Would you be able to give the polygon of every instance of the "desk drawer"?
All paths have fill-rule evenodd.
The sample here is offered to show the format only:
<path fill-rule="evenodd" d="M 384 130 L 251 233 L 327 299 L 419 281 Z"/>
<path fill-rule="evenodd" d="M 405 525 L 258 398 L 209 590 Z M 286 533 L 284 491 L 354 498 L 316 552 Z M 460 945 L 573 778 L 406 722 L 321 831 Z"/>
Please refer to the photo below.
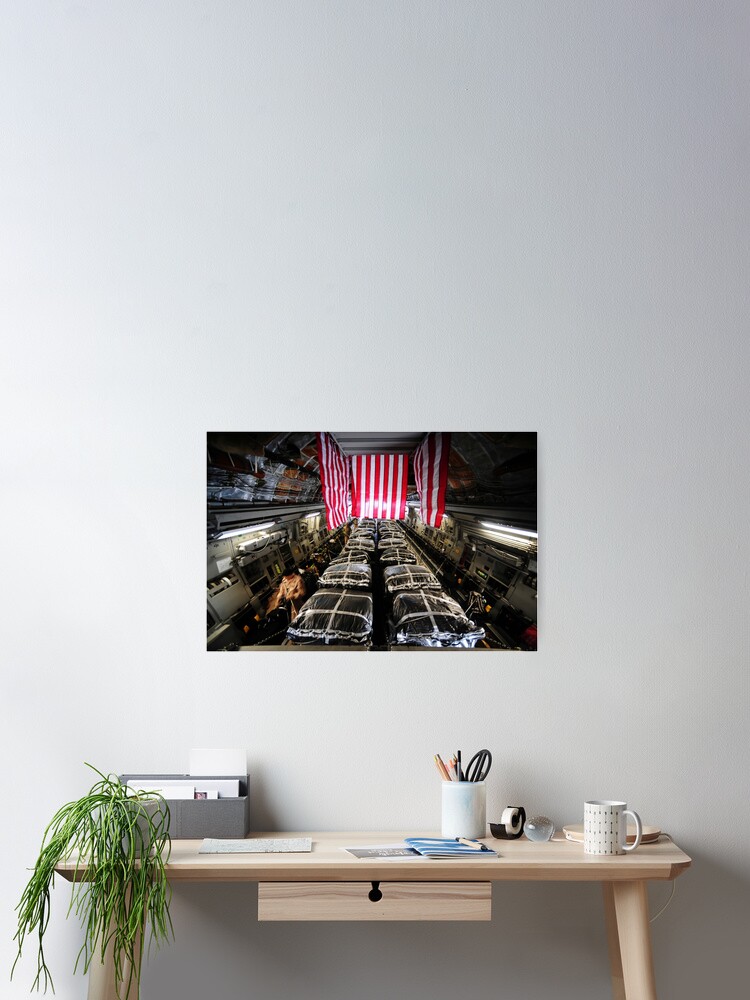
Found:
<path fill-rule="evenodd" d="M 382 896 L 374 902 L 369 896 L 373 889 L 372 882 L 275 882 L 260 882 L 258 888 L 258 917 L 259 921 L 326 920 L 381 920 L 385 921 L 442 920 L 491 920 L 491 882 L 381 882 L 376 884 Z"/>

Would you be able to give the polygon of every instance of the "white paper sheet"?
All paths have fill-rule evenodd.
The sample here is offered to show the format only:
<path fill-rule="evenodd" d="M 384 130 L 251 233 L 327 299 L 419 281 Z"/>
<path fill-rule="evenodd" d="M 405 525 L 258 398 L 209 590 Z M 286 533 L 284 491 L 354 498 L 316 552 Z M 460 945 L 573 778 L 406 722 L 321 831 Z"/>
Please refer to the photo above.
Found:
<path fill-rule="evenodd" d="M 312 849 L 312 838 L 296 838 L 276 839 L 260 838 L 241 840 L 226 840 L 206 838 L 199 849 L 199 853 L 206 854 L 210 853 L 219 854 L 250 853 L 309 853 Z"/>

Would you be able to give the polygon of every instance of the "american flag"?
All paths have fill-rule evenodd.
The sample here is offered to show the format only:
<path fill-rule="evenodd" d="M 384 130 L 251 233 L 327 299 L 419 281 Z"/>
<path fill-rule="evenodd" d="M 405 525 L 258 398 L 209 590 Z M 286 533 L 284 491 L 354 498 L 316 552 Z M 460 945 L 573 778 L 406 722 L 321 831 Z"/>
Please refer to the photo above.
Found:
<path fill-rule="evenodd" d="M 341 451 L 331 434 L 324 432 L 317 432 L 319 468 L 323 498 L 325 505 L 327 526 L 329 530 L 334 530 L 348 521 L 350 516 L 349 460 Z"/>
<path fill-rule="evenodd" d="M 445 498 L 450 450 L 450 433 L 433 432 L 427 434 L 424 440 L 414 454 L 415 481 L 420 500 L 420 515 L 424 524 L 435 528 L 440 527 L 445 509 Z"/>
<path fill-rule="evenodd" d="M 352 514 L 356 517 L 367 517 L 387 519 L 404 519 L 406 515 L 406 507 L 408 472 L 408 454 L 387 454 L 385 455 L 352 455 Z"/>

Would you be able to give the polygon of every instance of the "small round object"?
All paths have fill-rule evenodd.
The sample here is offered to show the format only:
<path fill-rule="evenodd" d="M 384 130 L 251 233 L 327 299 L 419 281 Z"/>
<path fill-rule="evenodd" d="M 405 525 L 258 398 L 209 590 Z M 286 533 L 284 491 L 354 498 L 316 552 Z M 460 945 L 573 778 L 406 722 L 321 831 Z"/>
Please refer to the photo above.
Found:
<path fill-rule="evenodd" d="M 538 815 L 527 819 L 524 828 L 524 833 L 529 840 L 535 842 L 545 842 L 550 840 L 555 830 L 555 825 L 549 818 L 543 815 Z"/>

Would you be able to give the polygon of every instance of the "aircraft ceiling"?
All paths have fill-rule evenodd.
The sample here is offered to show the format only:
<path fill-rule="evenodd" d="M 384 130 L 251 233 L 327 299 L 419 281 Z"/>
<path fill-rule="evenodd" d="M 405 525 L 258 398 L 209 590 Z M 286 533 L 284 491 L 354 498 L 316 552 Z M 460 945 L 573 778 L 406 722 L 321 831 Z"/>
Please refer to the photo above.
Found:
<path fill-rule="evenodd" d="M 213 432 L 208 434 L 208 509 L 224 509 L 255 504 L 307 505 L 322 501 L 315 432 Z M 446 508 L 485 508 L 489 511 L 508 509 L 517 511 L 516 521 L 536 526 L 536 434 L 523 432 L 452 432 Z M 413 452 L 427 432 L 360 433 L 332 432 L 344 454 L 379 454 Z M 417 501 L 413 470 L 410 463 L 408 500 Z"/>

